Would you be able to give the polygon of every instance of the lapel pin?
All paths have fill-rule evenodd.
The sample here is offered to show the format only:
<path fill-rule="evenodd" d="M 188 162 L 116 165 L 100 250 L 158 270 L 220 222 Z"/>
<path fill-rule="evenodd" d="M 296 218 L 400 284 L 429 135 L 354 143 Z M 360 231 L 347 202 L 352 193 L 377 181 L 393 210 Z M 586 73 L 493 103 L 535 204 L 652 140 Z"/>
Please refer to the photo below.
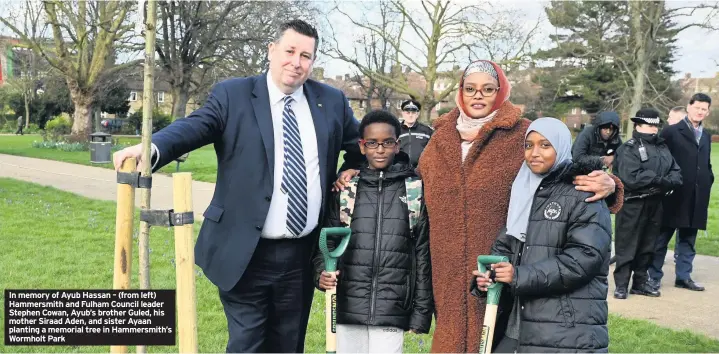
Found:
<path fill-rule="evenodd" d="M 320 103 L 316 104 L 319 106 L 317 107 L 322 107 L 322 104 Z"/>

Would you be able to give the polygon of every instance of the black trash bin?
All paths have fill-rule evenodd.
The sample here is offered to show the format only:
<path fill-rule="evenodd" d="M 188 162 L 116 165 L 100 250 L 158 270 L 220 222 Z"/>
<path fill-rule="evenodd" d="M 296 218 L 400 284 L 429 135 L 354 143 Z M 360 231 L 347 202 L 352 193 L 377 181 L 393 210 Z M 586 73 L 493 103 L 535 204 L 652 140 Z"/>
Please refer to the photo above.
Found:
<path fill-rule="evenodd" d="M 111 151 L 112 145 L 111 134 L 106 133 L 102 132 L 98 132 L 90 134 L 90 151 L 91 155 L 90 160 L 91 163 L 111 163 Z"/>

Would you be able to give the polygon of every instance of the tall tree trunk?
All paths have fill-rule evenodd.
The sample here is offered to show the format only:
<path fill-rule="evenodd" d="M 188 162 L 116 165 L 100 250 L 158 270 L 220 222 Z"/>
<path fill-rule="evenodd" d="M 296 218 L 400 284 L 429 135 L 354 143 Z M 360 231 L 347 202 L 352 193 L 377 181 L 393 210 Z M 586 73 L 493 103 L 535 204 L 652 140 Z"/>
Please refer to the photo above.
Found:
<path fill-rule="evenodd" d="M 433 97 L 434 92 L 431 89 L 427 92 L 426 90 L 424 97 L 417 97 L 416 99 L 420 104 L 422 108 L 420 114 L 419 121 L 428 125 L 431 121 L 431 113 L 435 106 L 436 106 L 437 102 Z"/>
<path fill-rule="evenodd" d="M 72 129 L 72 135 L 77 136 L 83 136 L 88 139 L 91 132 L 92 124 L 91 124 L 93 112 L 92 105 L 93 97 L 76 89 L 71 89 L 70 91 L 72 100 L 74 105 L 74 109 Z"/>
<path fill-rule="evenodd" d="M 645 87 L 646 73 L 648 64 L 647 51 L 647 41 L 648 37 L 645 32 L 648 31 L 642 27 L 642 13 L 653 5 L 648 2 L 629 2 L 631 18 L 631 25 L 634 44 L 636 52 L 635 60 L 636 68 L 632 76 L 634 77 L 632 98 L 628 108 L 627 117 L 631 117 L 641 108 L 643 101 Z M 630 125 L 627 119 L 627 128 L 625 132 L 625 140 L 631 136 Z"/>
<path fill-rule="evenodd" d="M 30 116 L 29 101 L 29 95 L 26 89 L 24 92 L 25 116 L 25 127 L 26 131 L 29 127 Z"/>
<path fill-rule="evenodd" d="M 179 87 L 172 87 L 173 101 L 173 106 L 172 119 L 183 118 L 186 114 L 186 107 L 189 100 L 189 93 L 187 88 Z"/>
<path fill-rule="evenodd" d="M 420 114 L 419 121 L 423 123 L 428 124 L 431 122 L 431 112 L 434 105 L 431 105 L 430 102 L 426 102 L 428 101 L 423 102 L 420 101 L 420 105 L 422 106 L 422 111 L 421 109 Z"/>

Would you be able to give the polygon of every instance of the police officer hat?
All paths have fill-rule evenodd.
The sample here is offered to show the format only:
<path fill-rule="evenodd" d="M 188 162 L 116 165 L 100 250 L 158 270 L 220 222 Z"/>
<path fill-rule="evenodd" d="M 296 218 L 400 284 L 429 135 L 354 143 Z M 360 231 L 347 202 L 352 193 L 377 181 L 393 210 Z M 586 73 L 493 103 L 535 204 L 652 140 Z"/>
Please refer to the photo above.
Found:
<path fill-rule="evenodd" d="M 643 108 L 636 112 L 635 117 L 630 118 L 634 123 L 641 124 L 655 125 L 657 126 L 662 124 L 662 123 L 659 117 L 659 112 L 652 108 Z"/>
<path fill-rule="evenodd" d="M 414 100 L 410 99 L 405 101 L 401 103 L 401 110 L 404 111 L 413 112 L 417 112 L 421 110 L 421 106 L 420 103 Z"/>

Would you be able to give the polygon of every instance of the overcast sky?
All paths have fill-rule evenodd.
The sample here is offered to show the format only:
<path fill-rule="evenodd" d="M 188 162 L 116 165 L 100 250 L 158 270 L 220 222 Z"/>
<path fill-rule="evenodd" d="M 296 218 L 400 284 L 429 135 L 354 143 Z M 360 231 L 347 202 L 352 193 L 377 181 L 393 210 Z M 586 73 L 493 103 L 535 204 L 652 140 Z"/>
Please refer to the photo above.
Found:
<path fill-rule="evenodd" d="M 690 73 L 696 77 L 714 76 L 719 70 L 719 32 L 710 32 L 697 28 L 691 28 L 680 33 L 677 42 L 678 49 L 674 66 L 677 73 L 676 77 L 682 77 L 686 73 Z M 541 42 L 534 45 L 546 45 L 547 35 L 552 28 L 547 20 L 543 8 L 549 1 L 516 1 L 506 0 L 499 2 L 494 2 L 495 6 L 501 6 L 505 8 L 519 10 L 525 17 L 516 23 L 527 24 L 531 21 L 541 20 L 540 33 L 536 39 Z M 326 76 L 332 77 L 352 72 L 353 68 L 350 64 L 320 55 L 316 65 L 324 68 Z M 336 31 L 340 32 L 338 37 L 344 39 L 343 47 L 349 49 L 351 44 L 349 31 L 354 27 L 341 15 L 336 15 L 329 18 Z M 351 13 L 358 13 L 357 3 L 353 1 L 340 1 L 341 8 Z M 692 19 L 684 19 L 679 22 L 680 25 L 695 21 L 702 21 L 708 12 L 697 13 Z M 689 1 L 667 1 L 669 7 L 688 6 Z M 409 5 L 418 5 L 419 1 L 406 0 Z M 324 31 L 321 35 L 328 36 Z"/>

